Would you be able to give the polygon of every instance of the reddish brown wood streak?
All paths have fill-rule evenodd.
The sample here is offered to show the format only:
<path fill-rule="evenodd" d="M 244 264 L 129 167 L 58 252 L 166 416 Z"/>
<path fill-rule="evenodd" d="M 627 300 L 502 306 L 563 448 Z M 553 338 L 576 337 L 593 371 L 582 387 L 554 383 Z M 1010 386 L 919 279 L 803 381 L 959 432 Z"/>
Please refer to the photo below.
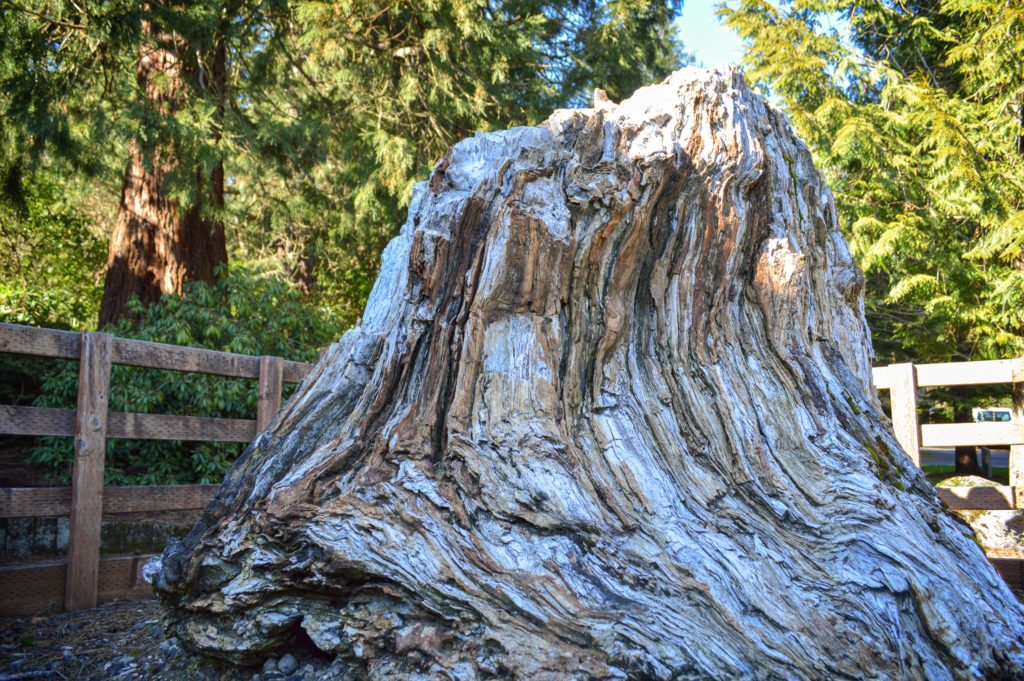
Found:
<path fill-rule="evenodd" d="M 478 136 L 457 145 L 413 196 L 409 221 L 389 248 L 362 322 L 329 350 L 275 422 L 234 468 L 197 533 L 162 556 L 158 589 L 181 636 L 195 649 L 236 660 L 255 660 L 286 643 L 295 626 L 366 679 L 517 679 L 812 679 L 913 678 L 918 668 L 1015 675 L 1024 661 L 1022 612 L 961 526 L 943 510 L 926 480 L 900 452 L 871 389 L 870 345 L 860 297 L 863 278 L 839 234 L 829 193 L 785 120 L 745 87 L 739 73 L 689 70 L 618 105 L 556 113 L 543 126 Z"/>

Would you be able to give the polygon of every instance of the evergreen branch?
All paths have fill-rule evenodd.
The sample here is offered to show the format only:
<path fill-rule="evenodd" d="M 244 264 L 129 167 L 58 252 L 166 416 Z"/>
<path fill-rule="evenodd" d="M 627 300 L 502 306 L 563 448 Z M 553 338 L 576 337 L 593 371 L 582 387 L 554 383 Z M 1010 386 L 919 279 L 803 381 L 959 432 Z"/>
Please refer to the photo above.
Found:
<path fill-rule="evenodd" d="M 24 7 L 8 0 L 4 0 L 3 4 L 18 11 L 34 16 L 54 26 L 58 26 L 75 30 L 92 30 L 88 25 L 71 23 L 50 17 L 26 7 Z"/>

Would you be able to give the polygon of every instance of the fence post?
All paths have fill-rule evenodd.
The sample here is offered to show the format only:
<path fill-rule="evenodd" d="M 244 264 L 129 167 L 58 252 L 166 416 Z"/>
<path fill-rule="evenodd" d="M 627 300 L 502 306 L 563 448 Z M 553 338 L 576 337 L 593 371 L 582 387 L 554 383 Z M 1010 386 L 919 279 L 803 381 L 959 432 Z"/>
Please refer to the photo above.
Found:
<path fill-rule="evenodd" d="M 261 432 L 268 426 L 281 407 L 281 401 L 283 370 L 283 358 L 272 356 L 261 356 L 259 366 L 257 418 L 256 431 Z"/>
<path fill-rule="evenodd" d="M 102 516 L 102 500 L 110 373 L 110 354 L 112 335 L 85 331 L 82 336 L 75 434 L 69 545 L 64 602 L 65 612 L 95 607 L 97 600 L 97 583 L 100 549 L 100 535 Z"/>
<path fill-rule="evenodd" d="M 917 411 L 917 371 L 913 363 L 891 364 L 889 368 L 891 381 L 890 393 L 893 427 L 896 438 L 916 466 L 921 467 L 920 441 L 921 443 L 920 428 Z"/>
<path fill-rule="evenodd" d="M 1024 430 L 1024 359 L 1018 358 L 1013 361 L 1012 375 L 1014 383 L 1012 388 L 1013 410 L 1013 419 L 1021 430 Z M 1018 489 L 1024 488 L 1024 445 L 1020 444 L 1010 445 L 1009 464 L 1009 485 Z"/>

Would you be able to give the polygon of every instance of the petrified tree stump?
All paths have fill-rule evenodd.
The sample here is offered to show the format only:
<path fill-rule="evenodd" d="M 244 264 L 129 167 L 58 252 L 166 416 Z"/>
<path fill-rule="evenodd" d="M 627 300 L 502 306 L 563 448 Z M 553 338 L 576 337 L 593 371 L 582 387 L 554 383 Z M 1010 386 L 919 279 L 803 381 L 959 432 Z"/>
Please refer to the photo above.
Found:
<path fill-rule="evenodd" d="M 169 548 L 156 568 L 158 591 L 185 643 L 196 649 L 237 661 L 257 659 L 299 634 L 370 679 L 929 679 L 1016 678 L 1022 676 L 1024 613 L 962 523 L 947 511 L 895 442 L 871 386 L 869 333 L 862 312 L 863 278 L 838 229 L 831 195 L 784 117 L 746 87 L 740 74 L 687 69 L 617 105 L 555 113 L 543 126 L 479 135 L 456 145 L 415 193 L 407 224 L 388 248 L 362 322 L 331 347 L 273 423 L 242 456 L 189 538 Z"/>

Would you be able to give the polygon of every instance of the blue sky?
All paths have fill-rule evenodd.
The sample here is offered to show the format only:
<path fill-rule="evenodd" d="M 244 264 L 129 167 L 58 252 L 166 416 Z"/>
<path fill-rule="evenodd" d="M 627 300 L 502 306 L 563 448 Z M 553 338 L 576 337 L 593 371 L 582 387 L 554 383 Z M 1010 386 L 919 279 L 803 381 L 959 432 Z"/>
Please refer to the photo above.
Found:
<path fill-rule="evenodd" d="M 680 34 L 687 50 L 693 54 L 698 65 L 709 67 L 728 64 L 738 64 L 742 55 L 742 43 L 733 31 L 723 26 L 715 15 L 715 6 L 722 0 L 685 0 L 682 14 L 678 20 Z"/>

